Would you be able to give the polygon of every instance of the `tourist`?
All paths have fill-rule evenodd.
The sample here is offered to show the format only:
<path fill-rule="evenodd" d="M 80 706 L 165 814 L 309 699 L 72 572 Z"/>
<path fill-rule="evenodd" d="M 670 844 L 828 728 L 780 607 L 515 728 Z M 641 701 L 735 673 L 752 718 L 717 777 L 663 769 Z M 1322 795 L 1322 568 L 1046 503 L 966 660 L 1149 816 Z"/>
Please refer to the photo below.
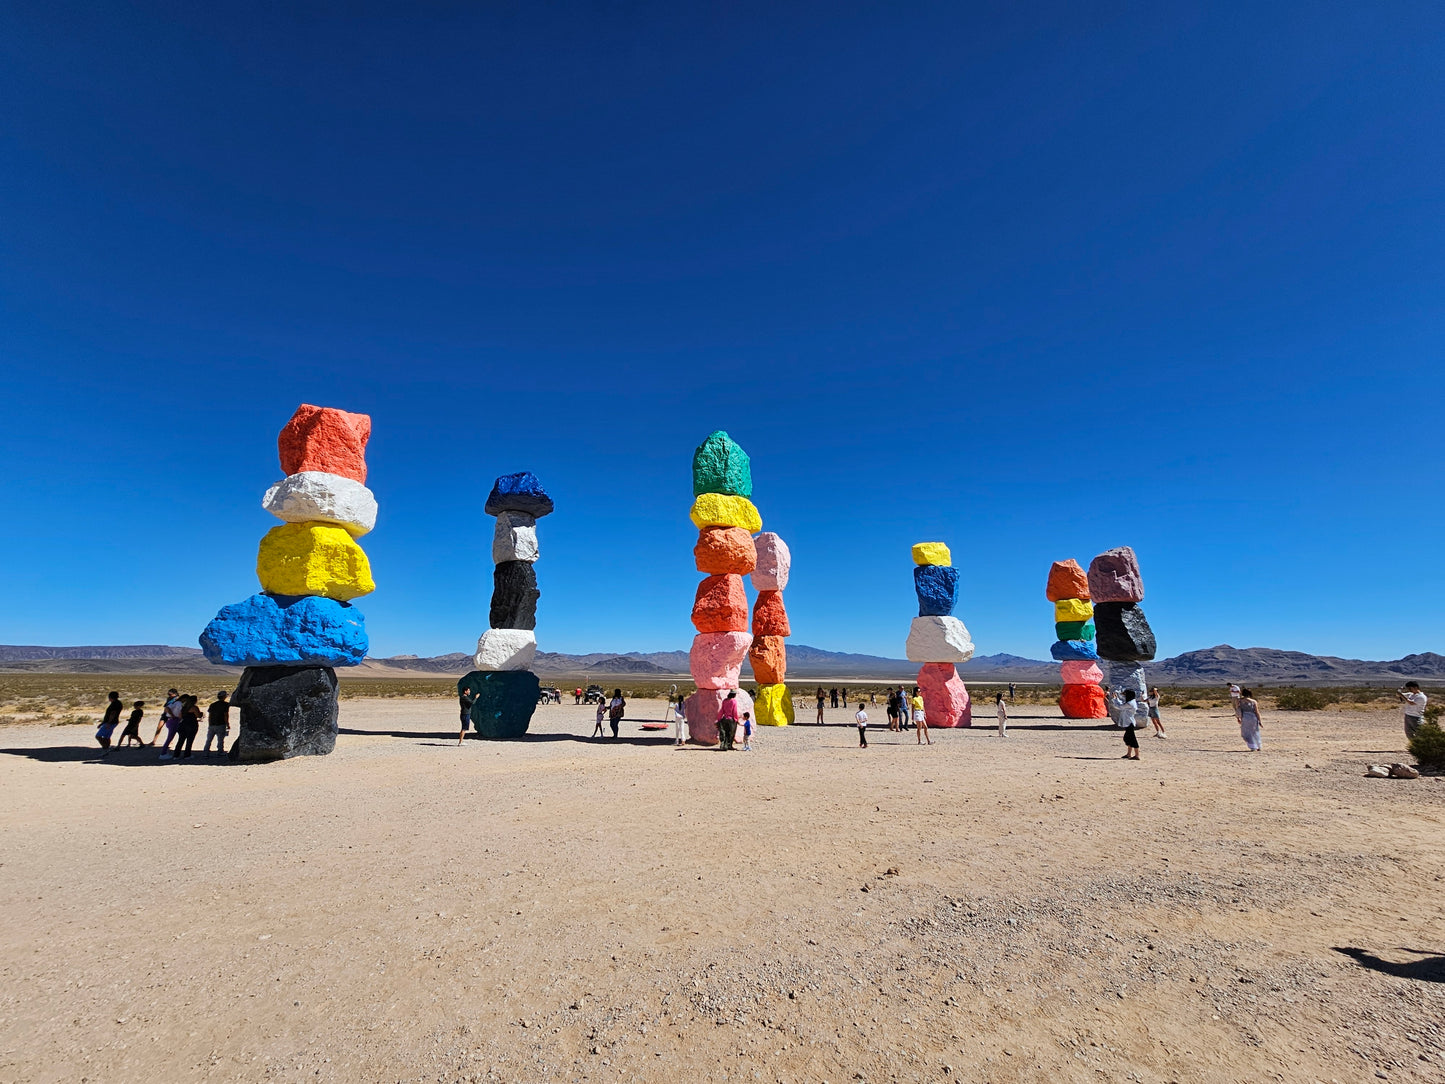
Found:
<path fill-rule="evenodd" d="M 595 715 L 595 725 L 592 737 L 600 737 L 604 736 L 604 721 L 607 715 L 608 707 L 608 703 L 605 698 L 599 697 L 597 704 Z"/>
<path fill-rule="evenodd" d="M 1250 689 L 1246 688 L 1241 690 L 1241 697 L 1239 701 L 1238 714 L 1241 730 L 1241 736 L 1251 751 L 1258 751 L 1262 750 L 1261 721 L 1258 705 Z"/>
<path fill-rule="evenodd" d="M 1010 682 L 1008 686 L 1008 698 L 1011 703 L 1015 696 L 1015 683 Z"/>
<path fill-rule="evenodd" d="M 869 696 L 869 705 L 876 705 L 876 690 L 871 690 Z"/>
<path fill-rule="evenodd" d="M 1126 746 L 1126 753 L 1122 759 L 1139 760 L 1139 747 L 1135 731 L 1136 721 L 1136 692 L 1131 689 L 1125 689 L 1119 704 L 1119 711 L 1117 725 L 1123 729 L 1123 739 Z"/>
<path fill-rule="evenodd" d="M 101 722 L 97 730 L 95 737 L 103 751 L 103 755 L 108 755 L 111 747 L 111 736 L 120 722 L 120 716 L 123 709 L 123 704 L 117 691 L 111 691 L 108 695 L 108 702 Z"/>
<path fill-rule="evenodd" d="M 1428 699 L 1417 682 L 1411 680 L 1396 694 L 1402 703 L 1404 728 L 1407 742 L 1413 738 L 1422 724 Z"/>
<path fill-rule="evenodd" d="M 886 709 L 888 724 L 888 731 L 899 731 L 899 698 L 897 692 L 889 686 Z"/>
<path fill-rule="evenodd" d="M 720 751 L 733 751 L 735 742 L 737 725 L 739 720 L 739 711 L 736 698 L 736 690 L 731 690 L 720 707 L 717 723 Z"/>
<path fill-rule="evenodd" d="M 837 686 L 830 689 L 830 706 L 836 709 L 839 705 L 839 701 L 838 697 L 839 693 Z"/>
<path fill-rule="evenodd" d="M 613 738 L 617 739 L 619 735 L 620 724 L 625 713 L 626 703 L 619 688 L 614 690 L 613 696 L 608 706 L 608 714 Z"/>
<path fill-rule="evenodd" d="M 675 748 L 684 748 L 686 740 L 685 699 L 683 695 L 679 693 L 674 704 L 670 699 L 674 715 L 675 735 Z"/>
<path fill-rule="evenodd" d="M 996 711 L 998 727 L 997 732 L 997 736 L 1001 738 L 1005 737 L 1007 732 L 1008 710 L 1004 700 L 1003 693 L 996 694 Z"/>
<path fill-rule="evenodd" d="M 178 699 L 178 691 L 172 687 L 168 692 L 159 716 L 156 730 L 152 740 L 149 745 L 154 746 L 162 728 L 170 725 L 172 704 Z M 170 739 L 168 737 L 167 746 Z"/>
<path fill-rule="evenodd" d="M 742 714 L 741 725 L 743 736 L 743 751 L 752 751 L 751 742 L 751 738 L 754 731 L 754 724 L 750 712 L 744 711 Z"/>
<path fill-rule="evenodd" d="M 1150 691 L 1147 701 L 1148 717 L 1153 727 L 1156 739 L 1168 739 L 1163 727 L 1159 710 L 1160 694 L 1158 687 L 1153 687 Z"/>
<path fill-rule="evenodd" d="M 820 686 L 817 690 L 816 695 L 817 704 L 816 725 L 824 725 L 824 717 L 825 695 L 824 689 Z"/>
<path fill-rule="evenodd" d="M 580 687 L 574 688 L 574 706 L 582 704 L 583 691 Z"/>
<path fill-rule="evenodd" d="M 470 711 L 475 701 L 469 689 L 460 688 L 458 694 L 459 703 L 460 723 L 458 745 L 462 745 L 470 719 Z"/>
<path fill-rule="evenodd" d="M 116 747 L 120 748 L 132 742 L 140 747 L 146 744 L 139 734 L 139 727 L 144 715 L 144 702 L 138 700 L 133 703 L 133 709 L 128 718 L 126 726 Z"/>
<path fill-rule="evenodd" d="M 860 748 L 868 748 L 866 733 L 867 735 L 868 716 L 866 712 L 864 703 L 860 702 L 855 717 L 855 722 L 858 730 L 859 744 Z"/>
<path fill-rule="evenodd" d="M 188 758 L 192 755 L 192 744 L 199 730 L 201 712 L 197 704 L 197 698 L 188 694 L 180 697 L 173 706 L 176 716 L 176 722 L 172 735 L 175 740 L 174 752 L 165 747 L 159 759 L 165 760 Z"/>
<path fill-rule="evenodd" d="M 217 756 L 224 756 L 226 738 L 229 731 L 229 711 L 231 707 L 226 690 L 219 690 L 215 701 L 207 707 L 208 732 L 203 748 L 203 754 L 209 757 L 212 740 L 217 742 Z"/>
<path fill-rule="evenodd" d="M 1232 703 L 1232 707 L 1238 720 L 1240 713 L 1241 687 L 1239 685 L 1231 682 L 1228 686 L 1228 690 Z"/>
<path fill-rule="evenodd" d="M 162 748 L 161 759 L 171 759 L 171 742 L 178 739 L 182 718 L 182 714 L 185 706 L 186 696 L 177 694 L 174 698 L 168 698 L 165 714 L 165 725 L 167 729 L 167 739 Z"/>
<path fill-rule="evenodd" d="M 898 687 L 899 699 L 899 707 L 900 725 L 902 730 L 907 730 L 911 723 L 911 708 L 908 694 L 903 686 Z"/>
<path fill-rule="evenodd" d="M 915 725 L 917 736 L 916 744 L 926 743 L 931 745 L 931 737 L 929 736 L 924 703 L 916 687 L 911 702 L 912 715 Z"/>

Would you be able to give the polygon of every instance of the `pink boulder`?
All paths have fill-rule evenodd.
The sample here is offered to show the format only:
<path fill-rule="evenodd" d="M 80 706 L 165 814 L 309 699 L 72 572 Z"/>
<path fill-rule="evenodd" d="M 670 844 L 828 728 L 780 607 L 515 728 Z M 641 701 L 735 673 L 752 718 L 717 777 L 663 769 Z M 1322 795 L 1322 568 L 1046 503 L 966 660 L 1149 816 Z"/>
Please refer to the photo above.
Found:
<path fill-rule="evenodd" d="M 371 432 L 371 419 L 369 415 L 302 404 L 278 435 L 278 450 L 282 470 L 289 476 L 300 472 L 315 471 L 338 475 L 364 484 L 367 477 L 365 451 Z"/>
<path fill-rule="evenodd" d="M 1141 602 L 1145 596 L 1137 557 L 1131 547 L 1124 546 L 1106 551 L 1095 558 L 1091 563 L 1088 574 L 1090 594 L 1094 603 L 1129 602 Z"/>
<path fill-rule="evenodd" d="M 742 661 L 746 658 L 752 638 L 745 632 L 715 632 L 696 634 L 689 655 L 690 672 L 698 689 L 732 689 L 738 686 Z"/>
<path fill-rule="evenodd" d="M 790 573 L 791 558 L 789 548 L 775 532 L 763 532 L 755 538 L 756 566 L 752 575 L 753 586 L 758 591 L 771 590 L 781 591 L 786 588 Z"/>
<path fill-rule="evenodd" d="M 971 727 L 971 704 L 967 689 L 952 663 L 925 663 L 920 670 L 917 681 L 924 704 L 927 722 L 930 727 Z"/>
<path fill-rule="evenodd" d="M 1103 678 L 1102 669 L 1095 663 L 1091 661 L 1070 660 L 1062 663 L 1061 668 L 1061 675 L 1062 683 L 1066 685 L 1101 685 Z"/>
<path fill-rule="evenodd" d="M 718 743 L 717 720 L 720 708 L 727 695 L 727 690 L 700 689 L 684 701 L 684 711 L 691 740 L 698 744 L 713 745 Z M 737 695 L 739 720 L 744 712 L 753 712 L 753 701 L 746 691 L 739 689 Z"/>

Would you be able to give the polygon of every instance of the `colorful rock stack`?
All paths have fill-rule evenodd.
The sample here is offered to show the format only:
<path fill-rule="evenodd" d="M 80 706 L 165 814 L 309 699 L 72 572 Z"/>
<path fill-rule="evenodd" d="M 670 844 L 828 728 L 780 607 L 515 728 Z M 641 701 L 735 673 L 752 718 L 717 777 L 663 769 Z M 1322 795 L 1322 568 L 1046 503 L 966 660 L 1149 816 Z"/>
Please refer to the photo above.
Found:
<path fill-rule="evenodd" d="M 952 615 L 957 602 L 958 584 L 957 570 L 952 566 L 949 548 L 942 542 L 925 542 L 912 546 L 915 588 L 919 604 L 919 616 L 912 621 L 906 645 L 906 658 L 923 664 L 917 680 L 929 727 L 971 727 L 971 704 L 967 689 L 956 670 L 956 664 L 966 662 L 973 657 L 975 648 L 967 629 L 960 620 Z"/>
<path fill-rule="evenodd" d="M 349 602 L 374 590 L 369 561 L 355 539 L 373 529 L 378 505 L 366 485 L 365 449 L 372 429 L 370 416 L 302 404 L 281 432 L 277 443 L 285 478 L 266 491 L 261 505 L 284 523 L 262 537 L 256 569 L 262 592 L 223 608 L 200 635 L 200 643 L 209 662 L 246 667 L 231 702 L 239 708 L 239 732 L 231 754 L 243 760 L 269 760 L 301 755 L 325 755 L 334 749 L 337 733 L 337 667 L 358 665 L 369 647 L 363 616 Z"/>
<path fill-rule="evenodd" d="M 712 433 L 695 451 L 692 467 L 694 497 L 691 518 L 700 533 L 694 552 L 697 570 L 706 574 L 697 590 L 691 619 L 697 631 L 689 655 L 690 671 L 698 690 L 685 701 L 684 708 L 691 739 L 700 744 L 717 744 L 717 714 L 729 691 L 737 691 L 740 712 L 754 710 L 750 696 L 739 688 L 741 666 L 755 640 L 748 635 L 748 602 L 742 576 L 758 568 L 759 552 L 752 535 L 761 530 L 761 518 L 751 501 L 752 483 L 749 457 L 724 431 Z M 786 614 L 781 614 L 783 632 L 761 649 L 779 664 L 784 664 L 781 636 L 786 634 Z M 780 594 L 770 605 L 762 627 L 779 628 L 776 615 L 782 611 Z M 775 669 L 780 684 L 782 669 Z"/>
<path fill-rule="evenodd" d="M 536 607 L 540 596 L 534 565 L 540 557 L 535 522 L 553 511 L 553 503 L 533 473 L 522 472 L 499 477 L 485 503 L 484 512 L 496 518 L 492 549 L 494 564 L 494 589 L 490 605 L 489 626 L 478 641 L 473 670 L 458 682 L 459 693 L 465 691 L 474 698 L 470 714 L 476 736 L 483 739 L 515 739 L 525 734 L 538 701 L 540 682 L 529 669 L 536 652 Z"/>
<path fill-rule="evenodd" d="M 1145 699 L 1148 693 L 1145 675 L 1140 663 L 1154 660 L 1157 648 L 1156 639 L 1139 604 L 1143 601 L 1144 591 L 1137 558 L 1132 548 L 1126 546 L 1109 550 L 1092 560 L 1088 574 L 1088 584 L 1094 603 L 1094 614 L 1097 631 L 1098 656 L 1109 663 L 1108 679 L 1112 695 L 1132 688 L 1138 699 Z"/>
<path fill-rule="evenodd" d="M 1051 657 L 1061 662 L 1062 692 L 1058 703 L 1064 716 L 1073 719 L 1107 718 L 1105 699 L 1101 685 L 1103 674 L 1099 666 L 1095 640 L 1095 623 L 1088 578 L 1076 560 L 1069 559 L 1053 563 L 1047 580 L 1046 597 L 1055 604 L 1056 641 L 1051 649 Z"/>
<path fill-rule="evenodd" d="M 758 685 L 755 720 L 759 725 L 784 726 L 794 722 L 795 714 L 791 698 L 785 682 L 787 664 L 785 638 L 790 635 L 790 627 L 783 601 L 783 593 L 790 575 L 791 558 L 789 548 L 775 532 L 762 532 L 755 540 L 757 558 L 751 579 L 757 592 L 752 621 L 753 636 L 747 657 Z"/>

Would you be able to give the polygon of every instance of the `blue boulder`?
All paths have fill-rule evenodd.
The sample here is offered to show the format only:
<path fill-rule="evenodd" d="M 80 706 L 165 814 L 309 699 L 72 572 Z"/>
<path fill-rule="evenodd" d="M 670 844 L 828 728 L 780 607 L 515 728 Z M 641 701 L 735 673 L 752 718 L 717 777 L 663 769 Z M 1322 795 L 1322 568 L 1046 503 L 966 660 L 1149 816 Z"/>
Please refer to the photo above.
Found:
<path fill-rule="evenodd" d="M 520 472 L 501 476 L 497 479 L 485 503 L 484 510 L 487 515 L 496 516 L 503 512 L 515 512 L 528 514 L 538 519 L 552 512 L 555 506 L 535 475 L 529 472 Z"/>
<path fill-rule="evenodd" d="M 370 646 L 361 612 L 349 604 L 322 597 L 269 595 L 262 593 L 222 608 L 198 639 L 206 657 L 213 664 L 259 667 L 280 665 L 322 667 L 355 666 L 363 661 Z"/>
<path fill-rule="evenodd" d="M 529 671 L 473 671 L 458 681 L 458 693 L 468 692 L 473 698 L 470 717 L 478 738 L 493 740 L 517 739 L 525 735 L 538 702 L 540 686 L 538 677 Z"/>
<path fill-rule="evenodd" d="M 1099 656 L 1094 642 L 1087 640 L 1072 640 L 1068 641 L 1055 641 L 1050 650 L 1051 657 L 1058 661 L 1097 661 Z"/>
<path fill-rule="evenodd" d="M 958 571 L 954 566 L 920 565 L 914 567 L 915 588 L 919 604 L 919 616 L 948 616 L 953 614 L 957 598 Z"/>

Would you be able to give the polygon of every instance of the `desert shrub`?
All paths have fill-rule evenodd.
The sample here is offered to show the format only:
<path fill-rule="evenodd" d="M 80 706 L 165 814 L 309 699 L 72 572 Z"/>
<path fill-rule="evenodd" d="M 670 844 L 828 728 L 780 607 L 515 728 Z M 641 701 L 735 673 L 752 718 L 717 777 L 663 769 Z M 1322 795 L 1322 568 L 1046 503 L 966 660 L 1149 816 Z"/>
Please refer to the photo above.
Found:
<path fill-rule="evenodd" d="M 1428 704 L 1424 713 L 1424 720 L 1428 723 L 1434 724 L 1438 726 L 1442 713 L 1445 713 L 1445 706 L 1438 703 Z"/>
<path fill-rule="evenodd" d="M 1423 767 L 1438 769 L 1445 768 L 1445 733 L 1436 722 L 1426 722 L 1421 725 L 1408 743 L 1409 751 Z"/>
<path fill-rule="evenodd" d="M 1337 695 L 1331 691 L 1303 688 L 1280 689 L 1276 696 L 1276 706 L 1279 710 L 1292 711 L 1305 711 L 1318 710 L 1329 706 L 1337 701 Z"/>
<path fill-rule="evenodd" d="M 1183 704 L 1181 710 L 1201 710 L 1207 706 L 1205 705 L 1194 701 L 1190 701 Z"/>

